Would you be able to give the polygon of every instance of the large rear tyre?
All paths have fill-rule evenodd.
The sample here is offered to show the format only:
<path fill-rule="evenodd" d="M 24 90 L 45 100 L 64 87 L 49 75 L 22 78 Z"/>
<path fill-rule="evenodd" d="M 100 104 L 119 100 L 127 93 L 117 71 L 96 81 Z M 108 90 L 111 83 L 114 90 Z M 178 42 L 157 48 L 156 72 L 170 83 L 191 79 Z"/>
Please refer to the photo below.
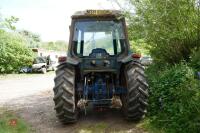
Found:
<path fill-rule="evenodd" d="M 126 120 L 131 121 L 137 121 L 144 117 L 148 103 L 148 86 L 147 82 L 145 78 L 144 72 L 144 68 L 139 63 L 135 62 L 132 62 L 128 64 L 127 65 L 124 72 L 126 81 L 127 93 L 126 95 L 122 97 L 123 107 L 122 107 L 124 115 Z"/>
<path fill-rule="evenodd" d="M 78 113 L 75 100 L 75 71 L 73 67 L 66 64 L 61 64 L 56 71 L 56 76 L 54 80 L 55 84 L 54 91 L 54 96 L 55 108 L 57 115 L 57 116 L 62 123 L 65 124 L 69 123 L 73 123 L 77 121 L 77 117 Z"/>

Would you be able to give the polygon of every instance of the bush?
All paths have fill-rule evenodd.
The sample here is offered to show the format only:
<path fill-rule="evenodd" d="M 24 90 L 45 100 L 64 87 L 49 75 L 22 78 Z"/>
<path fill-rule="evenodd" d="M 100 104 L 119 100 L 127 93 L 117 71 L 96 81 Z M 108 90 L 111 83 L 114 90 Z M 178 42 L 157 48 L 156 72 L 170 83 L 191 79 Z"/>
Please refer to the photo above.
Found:
<path fill-rule="evenodd" d="M 26 43 L 26 42 L 20 35 L 12 33 L 8 33 L 2 30 L 0 30 L 0 73 L 10 73 L 19 71 L 19 70 L 22 66 L 26 66 L 31 65 L 33 59 L 33 55 L 30 49 L 27 48 Z"/>
<path fill-rule="evenodd" d="M 144 40 L 144 44 L 145 43 L 151 46 L 150 53 L 154 60 L 155 61 L 160 63 L 165 62 L 170 64 L 174 64 L 179 63 L 183 60 L 189 61 L 190 55 L 195 48 L 199 48 L 200 46 L 197 33 L 199 30 L 198 26 L 199 22 L 199 16 L 198 18 L 199 11 L 197 7 L 197 0 L 173 0 L 169 1 L 157 0 L 130 0 L 133 6 L 134 10 L 134 15 L 128 16 L 129 22 L 128 32 L 131 40 Z"/>
<path fill-rule="evenodd" d="M 174 66 L 162 68 L 160 72 L 157 72 L 157 67 L 156 65 L 148 67 L 147 73 L 149 80 L 150 88 L 150 92 L 151 96 L 150 97 L 149 116 L 151 123 L 155 126 L 160 128 L 164 128 L 167 132 L 178 133 L 187 133 L 189 132 L 196 133 L 200 131 L 200 93 L 200 85 L 199 80 L 194 79 L 194 74 L 193 70 L 184 63 L 181 63 Z"/>

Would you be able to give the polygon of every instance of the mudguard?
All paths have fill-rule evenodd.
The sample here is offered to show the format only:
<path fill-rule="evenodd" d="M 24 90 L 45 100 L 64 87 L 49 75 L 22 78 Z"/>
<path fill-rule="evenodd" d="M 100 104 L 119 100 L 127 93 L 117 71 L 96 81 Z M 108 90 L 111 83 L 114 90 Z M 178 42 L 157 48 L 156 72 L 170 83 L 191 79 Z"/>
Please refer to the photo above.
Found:
<path fill-rule="evenodd" d="M 67 57 L 67 59 L 66 63 L 73 65 L 77 65 L 82 61 L 69 57 Z"/>
<path fill-rule="evenodd" d="M 118 62 L 120 62 L 124 64 L 128 63 L 132 61 L 139 62 L 140 64 L 140 59 L 138 58 L 133 58 L 131 53 L 130 55 L 129 53 L 129 55 L 122 58 L 118 59 Z"/>

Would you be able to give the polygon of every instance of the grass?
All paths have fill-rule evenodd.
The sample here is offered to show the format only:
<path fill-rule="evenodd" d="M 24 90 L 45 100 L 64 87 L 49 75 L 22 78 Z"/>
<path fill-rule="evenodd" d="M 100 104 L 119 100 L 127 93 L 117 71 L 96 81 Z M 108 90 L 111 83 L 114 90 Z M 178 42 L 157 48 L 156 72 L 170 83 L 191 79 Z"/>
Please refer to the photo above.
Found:
<path fill-rule="evenodd" d="M 138 128 L 142 128 L 143 129 L 149 133 L 165 133 L 165 130 L 164 129 L 160 129 L 151 124 L 150 120 L 151 121 L 147 116 L 145 119 L 140 122 L 137 126 Z"/>
<path fill-rule="evenodd" d="M 0 108 L 0 133 L 28 133 L 30 132 L 30 128 L 28 124 L 23 120 L 15 115 L 14 113 L 10 111 L 6 111 L 6 109 L 4 109 Z"/>
<path fill-rule="evenodd" d="M 95 132 L 101 133 L 105 133 L 107 130 L 107 132 L 116 133 L 127 133 L 132 132 L 132 131 L 128 129 L 126 130 L 113 130 L 112 127 L 108 127 L 111 126 L 107 123 L 103 122 L 98 122 L 100 123 L 88 123 L 80 126 L 79 130 L 76 132 L 81 133 L 97 133 Z M 141 129 L 147 133 L 164 133 L 166 132 L 162 129 L 159 129 L 151 124 L 149 118 L 145 118 L 145 119 L 141 121 L 137 124 L 136 123 L 136 128 Z"/>
<path fill-rule="evenodd" d="M 104 133 L 106 129 L 107 127 L 108 129 L 108 124 L 107 124 L 103 122 L 98 122 L 100 123 L 92 124 L 86 124 L 80 128 L 81 129 L 77 132 L 80 133 L 93 133 L 97 132 L 100 133 Z"/>
<path fill-rule="evenodd" d="M 22 73 L 16 74 L 18 73 L 14 74 L 0 74 L 0 80 L 7 79 L 16 79 L 26 77 L 39 76 L 44 75 L 48 75 L 56 73 L 54 71 L 50 71 L 45 74 L 39 73 Z"/>

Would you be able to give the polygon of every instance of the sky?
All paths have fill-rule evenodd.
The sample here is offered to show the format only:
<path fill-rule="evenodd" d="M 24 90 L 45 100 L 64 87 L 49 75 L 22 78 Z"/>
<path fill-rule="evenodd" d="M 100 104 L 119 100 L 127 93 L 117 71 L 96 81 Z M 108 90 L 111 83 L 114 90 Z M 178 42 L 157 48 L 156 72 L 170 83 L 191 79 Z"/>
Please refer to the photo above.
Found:
<path fill-rule="evenodd" d="M 71 22 L 71 15 L 75 12 L 80 10 L 93 9 L 120 9 L 117 5 L 112 2 L 108 0 L 0 0 L 0 13 L 1 13 L 3 17 L 14 16 L 20 19 L 19 20 L 19 21 L 16 25 L 17 29 L 22 30 L 28 30 L 35 33 L 39 34 L 41 37 L 42 41 L 52 41 L 61 40 L 68 41 L 69 37 L 69 26 Z"/>

